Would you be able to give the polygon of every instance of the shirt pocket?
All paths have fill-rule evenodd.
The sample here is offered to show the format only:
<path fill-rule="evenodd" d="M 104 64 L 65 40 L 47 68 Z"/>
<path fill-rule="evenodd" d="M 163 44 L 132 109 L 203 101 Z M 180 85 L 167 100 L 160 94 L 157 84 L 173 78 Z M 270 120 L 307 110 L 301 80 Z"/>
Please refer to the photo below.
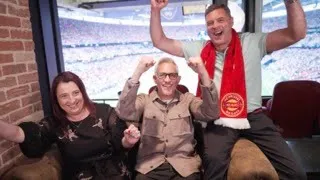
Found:
<path fill-rule="evenodd" d="M 164 123 L 160 120 L 164 118 L 159 115 L 154 113 L 148 113 L 144 115 L 144 117 L 142 125 L 143 126 L 142 131 L 142 136 L 149 136 L 153 137 L 162 138 L 163 134 L 163 125 Z"/>
<path fill-rule="evenodd" d="M 173 113 L 169 115 L 170 124 L 171 132 L 173 136 L 178 136 L 189 135 L 193 133 L 192 119 L 189 111 L 186 111 L 182 113 Z"/>

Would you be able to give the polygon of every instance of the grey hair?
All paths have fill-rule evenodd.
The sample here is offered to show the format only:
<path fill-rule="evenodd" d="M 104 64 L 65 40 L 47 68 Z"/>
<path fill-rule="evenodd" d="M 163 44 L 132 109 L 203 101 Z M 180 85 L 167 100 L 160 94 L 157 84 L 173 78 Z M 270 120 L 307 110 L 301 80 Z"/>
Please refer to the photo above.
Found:
<path fill-rule="evenodd" d="M 164 57 L 160 59 L 155 68 L 155 75 L 158 71 L 158 69 L 160 65 L 164 63 L 168 63 L 173 64 L 176 68 L 176 72 L 179 73 L 178 67 L 174 60 L 172 58 L 166 57 Z"/>
<path fill-rule="evenodd" d="M 224 4 L 218 4 L 220 5 L 216 4 L 212 4 L 206 8 L 205 12 L 205 16 L 207 16 L 207 15 L 215 10 L 219 9 L 223 9 L 227 14 L 228 15 L 230 16 L 228 17 L 232 17 L 231 14 L 231 12 L 228 6 Z"/>

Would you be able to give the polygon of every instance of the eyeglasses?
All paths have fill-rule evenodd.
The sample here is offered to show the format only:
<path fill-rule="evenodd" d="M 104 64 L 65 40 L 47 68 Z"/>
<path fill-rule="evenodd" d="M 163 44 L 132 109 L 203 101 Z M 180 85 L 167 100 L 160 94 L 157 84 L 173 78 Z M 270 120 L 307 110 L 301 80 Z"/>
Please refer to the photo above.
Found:
<path fill-rule="evenodd" d="M 178 75 L 178 73 L 157 73 L 157 77 L 160 79 L 165 79 L 168 75 L 169 77 L 170 80 L 174 80 L 177 79 Z"/>

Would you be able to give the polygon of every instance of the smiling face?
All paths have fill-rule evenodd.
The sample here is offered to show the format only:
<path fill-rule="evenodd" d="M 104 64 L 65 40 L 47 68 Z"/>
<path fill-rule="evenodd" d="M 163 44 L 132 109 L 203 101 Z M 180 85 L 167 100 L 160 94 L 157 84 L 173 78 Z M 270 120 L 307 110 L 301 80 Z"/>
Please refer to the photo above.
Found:
<path fill-rule="evenodd" d="M 165 61 L 161 62 L 161 60 L 157 67 L 155 74 L 153 77 L 155 82 L 157 86 L 158 92 L 159 97 L 163 100 L 168 100 L 173 98 L 174 97 L 176 88 L 179 83 L 181 78 L 178 74 L 178 72 L 176 64 L 174 64 L 174 62 L 169 61 Z"/>
<path fill-rule="evenodd" d="M 233 19 L 223 8 L 219 8 L 214 10 L 207 14 L 205 18 L 206 22 L 207 29 L 208 35 L 210 38 L 217 51 L 223 51 L 227 48 L 229 43 L 230 43 L 232 37 L 232 33 Z"/>
<path fill-rule="evenodd" d="M 62 110 L 64 110 L 67 116 L 75 116 L 79 115 L 84 112 L 85 112 L 84 103 L 84 99 L 82 94 L 79 88 L 74 82 L 70 81 L 71 82 L 60 82 L 57 87 L 57 91 L 56 95 L 57 97 L 58 103 Z"/>

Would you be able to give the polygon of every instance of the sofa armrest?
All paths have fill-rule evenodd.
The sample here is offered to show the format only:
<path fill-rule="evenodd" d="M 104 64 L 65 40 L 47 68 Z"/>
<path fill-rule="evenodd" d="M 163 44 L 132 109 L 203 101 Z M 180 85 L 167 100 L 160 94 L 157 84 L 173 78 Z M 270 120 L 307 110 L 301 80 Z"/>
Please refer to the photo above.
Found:
<path fill-rule="evenodd" d="M 45 179 L 52 180 L 58 180 L 62 179 L 61 174 L 61 162 L 60 155 L 56 148 L 54 148 L 48 152 L 40 159 L 36 161 L 32 161 L 32 163 L 28 162 L 27 163 L 23 163 L 23 165 L 14 166 L 4 174 L 1 178 L 3 180 L 10 180 L 14 179 L 19 180 L 41 180 Z"/>
<path fill-rule="evenodd" d="M 277 173 L 274 168 L 270 162 L 261 150 L 252 142 L 246 139 L 239 139 L 236 143 L 231 153 L 231 161 L 229 167 L 227 176 L 229 180 L 261 180 L 259 179 L 268 180 L 278 180 L 279 178 Z"/>

